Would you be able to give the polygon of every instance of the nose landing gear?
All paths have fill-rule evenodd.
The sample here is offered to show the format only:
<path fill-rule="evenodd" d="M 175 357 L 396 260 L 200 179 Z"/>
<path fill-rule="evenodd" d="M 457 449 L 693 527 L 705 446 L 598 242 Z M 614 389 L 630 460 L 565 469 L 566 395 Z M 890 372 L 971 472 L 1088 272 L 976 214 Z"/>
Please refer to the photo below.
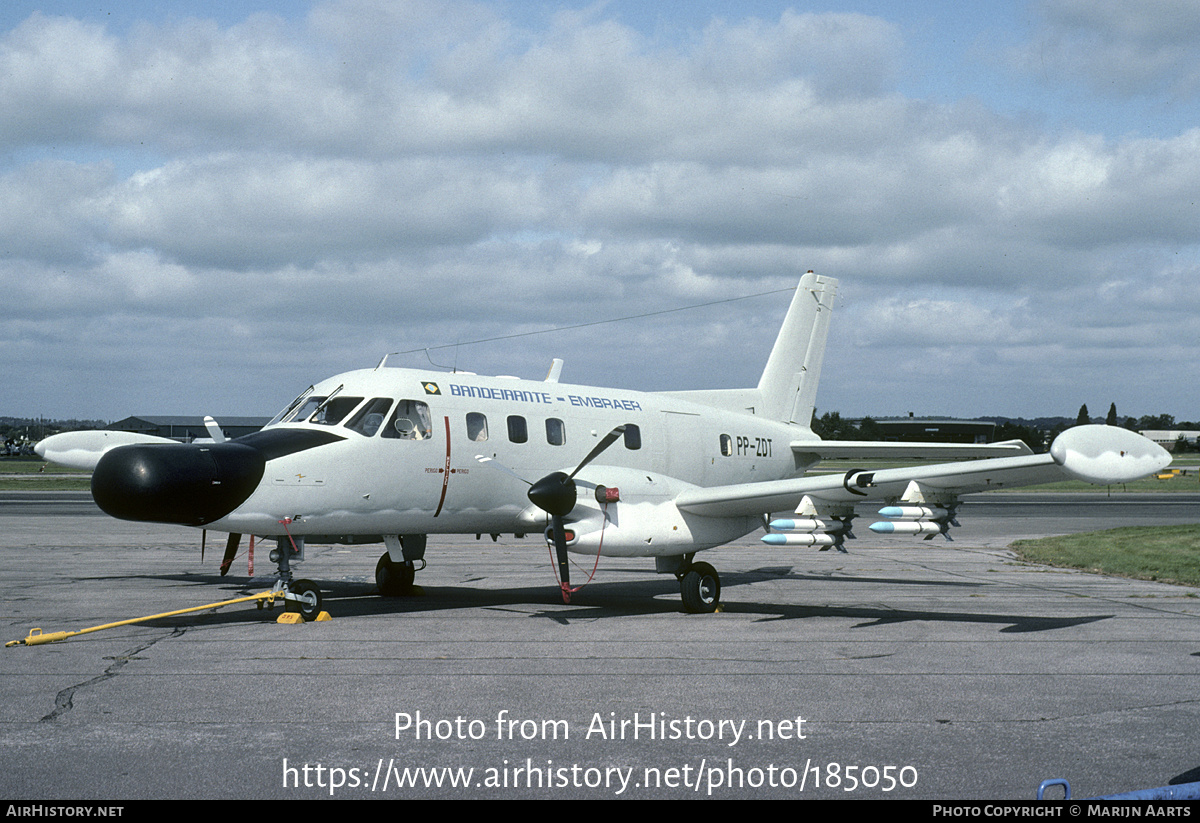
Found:
<path fill-rule="evenodd" d="M 293 580 L 290 565 L 291 559 L 303 560 L 303 537 L 290 537 L 278 538 L 276 549 L 270 553 L 270 559 L 277 564 L 277 581 L 272 591 L 281 592 L 289 611 L 297 612 L 306 622 L 317 620 L 322 613 L 322 597 L 319 588 L 313 581 L 305 579 Z"/>

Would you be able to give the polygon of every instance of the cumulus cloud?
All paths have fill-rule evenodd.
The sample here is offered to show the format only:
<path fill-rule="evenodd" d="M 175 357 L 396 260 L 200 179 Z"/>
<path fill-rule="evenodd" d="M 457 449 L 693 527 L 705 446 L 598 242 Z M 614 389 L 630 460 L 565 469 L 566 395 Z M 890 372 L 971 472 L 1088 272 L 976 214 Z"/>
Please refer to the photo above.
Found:
<path fill-rule="evenodd" d="M 300 385 L 345 368 L 374 364 L 382 353 L 446 344 L 458 367 L 539 377 L 552 356 L 566 356 L 570 380 L 653 389 L 754 385 L 787 301 L 786 295 L 716 305 L 715 300 L 787 288 L 809 267 L 843 279 L 821 404 L 858 414 L 894 412 L 912 389 L 896 375 L 936 375 L 943 413 L 1034 412 L 1048 394 L 1032 390 L 1019 409 L 986 408 L 985 397 L 1011 402 L 1023 381 L 1049 386 L 1047 351 L 1082 375 L 1104 372 L 1093 352 L 1119 348 L 1125 357 L 1170 344 L 1158 312 L 1200 316 L 1195 289 L 1200 129 L 1153 138 L 1075 129 L 1046 130 L 977 99 L 923 100 L 900 93 L 897 78 L 912 67 L 903 25 L 876 16 L 779 11 L 774 16 L 704 21 L 669 39 L 636 28 L 602 5 L 520 21 L 491 3 L 341 1 L 315 4 L 301 17 L 254 14 L 228 25 L 197 17 L 114 29 L 82 16 L 34 14 L 0 36 L 0 189 L 0 286 L 19 309 L 0 328 L 0 344 L 18 353 L 25 412 L 108 416 L 207 408 L 268 414 Z M 1082 78 L 1103 76 L 1070 45 L 1100 34 L 1140 50 L 1187 48 L 1189 42 L 1106 3 L 1076 4 L 1043 3 L 1041 39 Z M 715 303 L 694 312 L 477 346 L 474 340 L 668 309 L 692 303 Z M 1152 389 L 1146 375 L 1129 371 L 1114 398 L 1131 412 Z M 42 376 L 69 374 L 89 370 L 89 393 L 68 395 Z M 104 384 L 95 371 L 137 372 Z"/>
<path fill-rule="evenodd" d="M 1085 83 L 1100 94 L 1119 96 L 1165 93 L 1174 97 L 1194 100 L 1200 92 L 1200 6 L 1190 0 L 1148 0 L 1136 4 L 1117 0 L 1042 0 L 1037 6 L 1042 22 L 1032 42 L 1021 50 L 1019 60 L 1028 71 L 1053 83 L 1059 78 Z"/>

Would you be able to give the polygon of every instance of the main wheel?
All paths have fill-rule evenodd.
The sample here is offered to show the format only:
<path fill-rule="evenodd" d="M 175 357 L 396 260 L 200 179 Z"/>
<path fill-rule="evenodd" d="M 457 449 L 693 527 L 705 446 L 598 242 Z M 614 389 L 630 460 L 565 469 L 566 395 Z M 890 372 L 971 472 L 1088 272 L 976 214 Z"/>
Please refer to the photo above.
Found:
<path fill-rule="evenodd" d="M 302 579 L 292 582 L 288 591 L 298 599 L 287 601 L 289 605 L 293 605 L 306 621 L 314 621 L 321 611 L 322 600 L 319 588 L 310 580 Z"/>
<path fill-rule="evenodd" d="M 387 597 L 401 596 L 410 593 L 415 579 L 415 567 L 410 563 L 396 563 L 391 560 L 389 554 L 385 552 L 378 561 L 375 574 L 376 582 L 381 595 Z"/>
<path fill-rule="evenodd" d="M 702 562 L 693 564 L 680 580 L 681 595 L 685 609 L 691 613 L 713 613 L 719 605 L 721 588 L 719 575 L 711 565 Z"/>

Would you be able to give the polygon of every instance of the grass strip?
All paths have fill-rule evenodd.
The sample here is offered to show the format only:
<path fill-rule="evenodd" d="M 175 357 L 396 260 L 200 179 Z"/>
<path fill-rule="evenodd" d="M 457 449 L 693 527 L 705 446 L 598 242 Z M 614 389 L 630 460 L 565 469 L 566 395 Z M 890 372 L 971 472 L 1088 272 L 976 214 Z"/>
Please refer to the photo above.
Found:
<path fill-rule="evenodd" d="M 1016 541 L 1010 546 L 1021 560 L 1046 565 L 1083 570 L 1089 572 L 1200 587 L 1200 524 L 1119 528 L 1103 531 Z"/>

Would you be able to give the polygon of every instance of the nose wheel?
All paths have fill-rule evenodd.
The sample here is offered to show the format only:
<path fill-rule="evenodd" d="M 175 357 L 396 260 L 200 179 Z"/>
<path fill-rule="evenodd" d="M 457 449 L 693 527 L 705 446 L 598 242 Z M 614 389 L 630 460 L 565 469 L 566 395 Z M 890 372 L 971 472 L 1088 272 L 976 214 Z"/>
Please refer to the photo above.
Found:
<path fill-rule="evenodd" d="M 305 621 L 315 621 L 321 611 L 322 600 L 320 590 L 313 581 L 302 579 L 290 583 L 286 597 L 289 607 L 298 611 Z"/>
<path fill-rule="evenodd" d="M 690 613 L 699 614 L 715 612 L 719 608 L 721 587 L 719 575 L 713 566 L 707 563 L 702 562 L 692 564 L 679 577 L 681 595 L 684 607 Z"/>

